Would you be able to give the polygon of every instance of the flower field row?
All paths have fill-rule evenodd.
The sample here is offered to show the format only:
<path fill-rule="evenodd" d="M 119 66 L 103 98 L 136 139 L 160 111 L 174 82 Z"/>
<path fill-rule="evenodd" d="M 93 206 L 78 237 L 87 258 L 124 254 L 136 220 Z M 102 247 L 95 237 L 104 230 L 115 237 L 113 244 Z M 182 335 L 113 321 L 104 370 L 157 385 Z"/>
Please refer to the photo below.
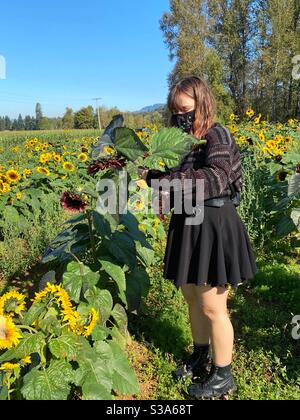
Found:
<path fill-rule="evenodd" d="M 30 303 L 22 293 L 12 289 L 0 297 L 0 399 L 113 399 L 119 394 L 125 395 L 139 393 L 139 387 L 133 371 L 129 367 L 124 349 L 129 339 L 127 314 L 138 312 L 142 298 L 146 296 L 149 286 L 148 268 L 156 264 L 161 257 L 155 247 L 165 239 L 164 216 L 145 212 L 145 192 L 149 190 L 144 181 L 138 179 L 137 167 L 141 165 L 154 169 L 176 166 L 195 139 L 175 128 L 150 129 L 145 133 L 139 133 L 122 126 L 122 116 L 116 116 L 100 139 L 90 136 L 69 139 L 28 137 L 8 146 L 6 139 L 0 147 L 0 229 L 9 224 L 16 226 L 21 237 L 24 222 L 30 220 L 35 212 L 42 212 L 46 201 L 55 199 L 68 214 L 58 235 L 48 244 L 41 261 L 49 270 L 39 283 L 39 291 Z M 279 125 L 268 124 L 248 109 L 246 121 L 238 121 L 235 115 L 230 116 L 228 127 L 240 146 L 244 169 L 243 203 L 240 210 L 254 241 L 270 248 L 274 235 L 297 248 L 299 232 L 299 124 L 295 121 Z M 118 175 L 124 168 L 136 185 L 128 202 L 136 212 L 105 214 L 100 213 L 101 195 L 96 187 L 99 180 L 110 178 L 120 187 Z"/>

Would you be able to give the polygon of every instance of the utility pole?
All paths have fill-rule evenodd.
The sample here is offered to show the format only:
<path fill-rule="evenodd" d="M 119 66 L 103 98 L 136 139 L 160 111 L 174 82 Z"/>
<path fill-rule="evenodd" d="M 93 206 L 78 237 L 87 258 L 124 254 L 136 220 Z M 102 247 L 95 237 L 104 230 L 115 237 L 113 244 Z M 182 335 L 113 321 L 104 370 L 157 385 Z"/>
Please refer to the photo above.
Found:
<path fill-rule="evenodd" d="M 103 99 L 101 98 L 94 98 L 92 99 L 96 101 L 96 106 L 98 118 L 99 130 L 102 130 L 101 123 L 100 115 L 100 111 L 98 105 L 98 100 Z"/>

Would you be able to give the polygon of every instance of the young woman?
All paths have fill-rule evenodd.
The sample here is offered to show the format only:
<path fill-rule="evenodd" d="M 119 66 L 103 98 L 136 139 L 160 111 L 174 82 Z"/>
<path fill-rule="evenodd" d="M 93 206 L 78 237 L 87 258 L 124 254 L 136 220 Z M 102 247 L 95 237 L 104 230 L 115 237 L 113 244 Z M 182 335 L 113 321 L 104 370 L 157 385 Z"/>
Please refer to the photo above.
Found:
<path fill-rule="evenodd" d="M 204 221 L 199 224 L 185 224 L 186 218 L 192 215 L 173 213 L 170 221 L 164 260 L 164 277 L 173 281 L 176 287 L 181 289 L 188 306 L 194 347 L 193 353 L 175 373 L 178 378 L 202 378 L 201 382 L 195 383 L 188 388 L 190 396 L 199 399 L 220 396 L 237 391 L 231 371 L 234 336 L 233 328 L 228 314 L 227 305 L 229 286 L 235 288 L 240 284 L 254 277 L 257 271 L 254 253 L 251 247 L 248 235 L 236 209 L 237 204 L 233 200 L 232 192 L 240 193 L 243 185 L 242 170 L 239 149 L 227 128 L 214 122 L 216 111 L 215 100 L 210 88 L 203 79 L 193 76 L 182 79 L 171 87 L 168 98 L 168 107 L 172 114 L 171 126 L 176 126 L 200 139 L 208 140 L 204 146 L 193 146 L 190 153 L 186 155 L 178 167 L 162 171 L 140 169 L 140 173 L 150 187 L 152 179 L 185 180 L 183 179 L 204 180 Z M 209 374 L 204 376 L 210 359 L 209 355 L 210 344 L 212 351 L 212 366 Z"/>

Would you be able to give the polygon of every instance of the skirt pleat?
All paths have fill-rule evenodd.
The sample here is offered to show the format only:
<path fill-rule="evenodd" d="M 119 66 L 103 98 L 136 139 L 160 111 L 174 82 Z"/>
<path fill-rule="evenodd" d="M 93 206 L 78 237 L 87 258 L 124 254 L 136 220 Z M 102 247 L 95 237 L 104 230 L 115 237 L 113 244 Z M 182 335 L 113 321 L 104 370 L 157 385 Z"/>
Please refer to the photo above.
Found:
<path fill-rule="evenodd" d="M 163 277 L 172 280 L 177 288 L 184 284 L 191 283 L 198 285 L 220 286 L 229 285 L 234 287 L 254 277 L 258 270 L 248 234 L 234 204 L 227 201 L 222 208 L 204 207 L 204 219 L 201 224 L 191 225 L 185 225 L 186 215 L 172 214 L 170 222 L 164 259 L 164 266 Z"/>

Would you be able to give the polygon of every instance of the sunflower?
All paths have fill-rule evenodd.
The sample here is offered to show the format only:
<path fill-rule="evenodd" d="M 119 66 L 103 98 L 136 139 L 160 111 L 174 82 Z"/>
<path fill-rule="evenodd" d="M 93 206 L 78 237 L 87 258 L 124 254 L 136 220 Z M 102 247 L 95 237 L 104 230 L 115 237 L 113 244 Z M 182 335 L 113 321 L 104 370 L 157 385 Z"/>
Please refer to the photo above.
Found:
<path fill-rule="evenodd" d="M 86 162 L 88 159 L 88 155 L 85 153 L 81 153 L 78 155 L 78 159 L 82 161 L 82 162 Z"/>
<path fill-rule="evenodd" d="M 237 125 L 233 123 L 233 125 L 232 123 L 229 127 L 231 134 L 235 134 L 238 130 Z"/>
<path fill-rule="evenodd" d="M 49 158 L 48 154 L 44 153 L 42 153 L 39 158 L 39 162 L 43 164 L 47 163 L 49 162 Z"/>
<path fill-rule="evenodd" d="M 255 125 L 259 125 L 261 122 L 262 114 L 259 114 L 258 117 L 255 118 L 254 123 Z"/>
<path fill-rule="evenodd" d="M 61 158 L 62 159 L 60 155 L 55 153 L 54 153 L 53 157 L 54 161 L 58 163 L 61 162 Z"/>
<path fill-rule="evenodd" d="M 292 142 L 292 137 L 288 136 L 290 137 L 286 137 L 285 140 L 285 144 L 291 144 Z"/>
<path fill-rule="evenodd" d="M 143 224 L 141 222 L 138 226 L 138 229 L 141 231 L 146 232 L 146 226 Z"/>
<path fill-rule="evenodd" d="M 260 141 L 264 142 L 265 140 L 265 135 L 263 131 L 262 130 L 259 134 L 259 137 Z"/>
<path fill-rule="evenodd" d="M 11 363 L 9 362 L 7 362 L 0 365 L 0 371 L 11 371 L 17 368 L 19 368 L 19 364 Z"/>
<path fill-rule="evenodd" d="M 276 146 L 276 144 L 274 140 L 269 140 L 266 144 L 266 146 L 270 149 L 274 149 Z"/>
<path fill-rule="evenodd" d="M 2 190 L 3 193 L 7 193 L 10 192 L 11 189 L 9 184 L 7 183 L 3 183 Z"/>
<path fill-rule="evenodd" d="M 21 178 L 21 176 L 17 170 L 11 169 L 6 172 L 6 177 L 8 182 L 11 183 L 17 183 Z"/>
<path fill-rule="evenodd" d="M 252 118 L 253 117 L 255 113 L 253 109 L 249 108 L 246 112 L 246 115 L 250 118 Z"/>
<path fill-rule="evenodd" d="M 237 118 L 237 116 L 233 113 L 232 113 L 229 118 L 230 120 L 230 121 L 234 122 Z"/>
<path fill-rule="evenodd" d="M 31 357 L 32 356 L 27 356 L 23 358 L 22 357 L 21 363 L 25 365 L 27 365 L 31 363 L 32 362 Z"/>
<path fill-rule="evenodd" d="M 64 169 L 70 172 L 74 172 L 75 170 L 75 165 L 73 163 L 69 162 L 64 162 L 63 165 L 63 169 Z"/>
<path fill-rule="evenodd" d="M 239 137 L 238 141 L 242 143 L 246 142 L 246 136 L 243 135 Z"/>
<path fill-rule="evenodd" d="M 32 171 L 33 170 L 28 169 L 24 169 L 23 172 L 23 177 L 26 178 L 30 175 L 31 175 Z"/>
<path fill-rule="evenodd" d="M 279 171 L 276 175 L 276 178 L 277 182 L 281 182 L 285 181 L 286 178 L 288 174 L 289 173 L 284 170 Z"/>
<path fill-rule="evenodd" d="M 74 212 L 82 212 L 86 210 L 87 204 L 82 198 L 79 194 L 73 194 L 67 191 L 62 194 L 60 201 L 62 206 L 65 210 L 68 210 Z"/>
<path fill-rule="evenodd" d="M 50 171 L 46 168 L 42 167 L 38 167 L 36 168 L 37 172 L 39 172 L 41 174 L 48 176 L 50 176 Z"/>
<path fill-rule="evenodd" d="M 148 186 L 145 180 L 141 179 L 137 181 L 136 180 L 136 185 L 141 189 L 147 189 L 148 187 Z"/>
<path fill-rule="evenodd" d="M 271 151 L 270 150 L 267 146 L 266 146 L 262 148 L 262 151 L 265 155 L 270 156 Z"/>
<path fill-rule="evenodd" d="M 22 338 L 20 330 L 18 329 L 11 319 L 0 315 L 0 350 L 7 349 L 17 346 L 21 338 Z"/>
<path fill-rule="evenodd" d="M 109 146 L 104 146 L 103 148 L 103 152 L 108 155 L 114 154 L 115 150 L 113 147 Z"/>
<path fill-rule="evenodd" d="M 83 328 L 85 330 L 83 334 L 85 337 L 89 337 L 91 334 L 99 318 L 98 312 L 93 308 L 91 308 L 89 315 L 89 325 Z"/>
<path fill-rule="evenodd" d="M 141 197 L 141 198 L 137 200 L 133 203 L 132 203 L 134 206 L 134 210 L 139 211 L 143 210 L 145 207 L 145 203 L 143 197 Z"/>

